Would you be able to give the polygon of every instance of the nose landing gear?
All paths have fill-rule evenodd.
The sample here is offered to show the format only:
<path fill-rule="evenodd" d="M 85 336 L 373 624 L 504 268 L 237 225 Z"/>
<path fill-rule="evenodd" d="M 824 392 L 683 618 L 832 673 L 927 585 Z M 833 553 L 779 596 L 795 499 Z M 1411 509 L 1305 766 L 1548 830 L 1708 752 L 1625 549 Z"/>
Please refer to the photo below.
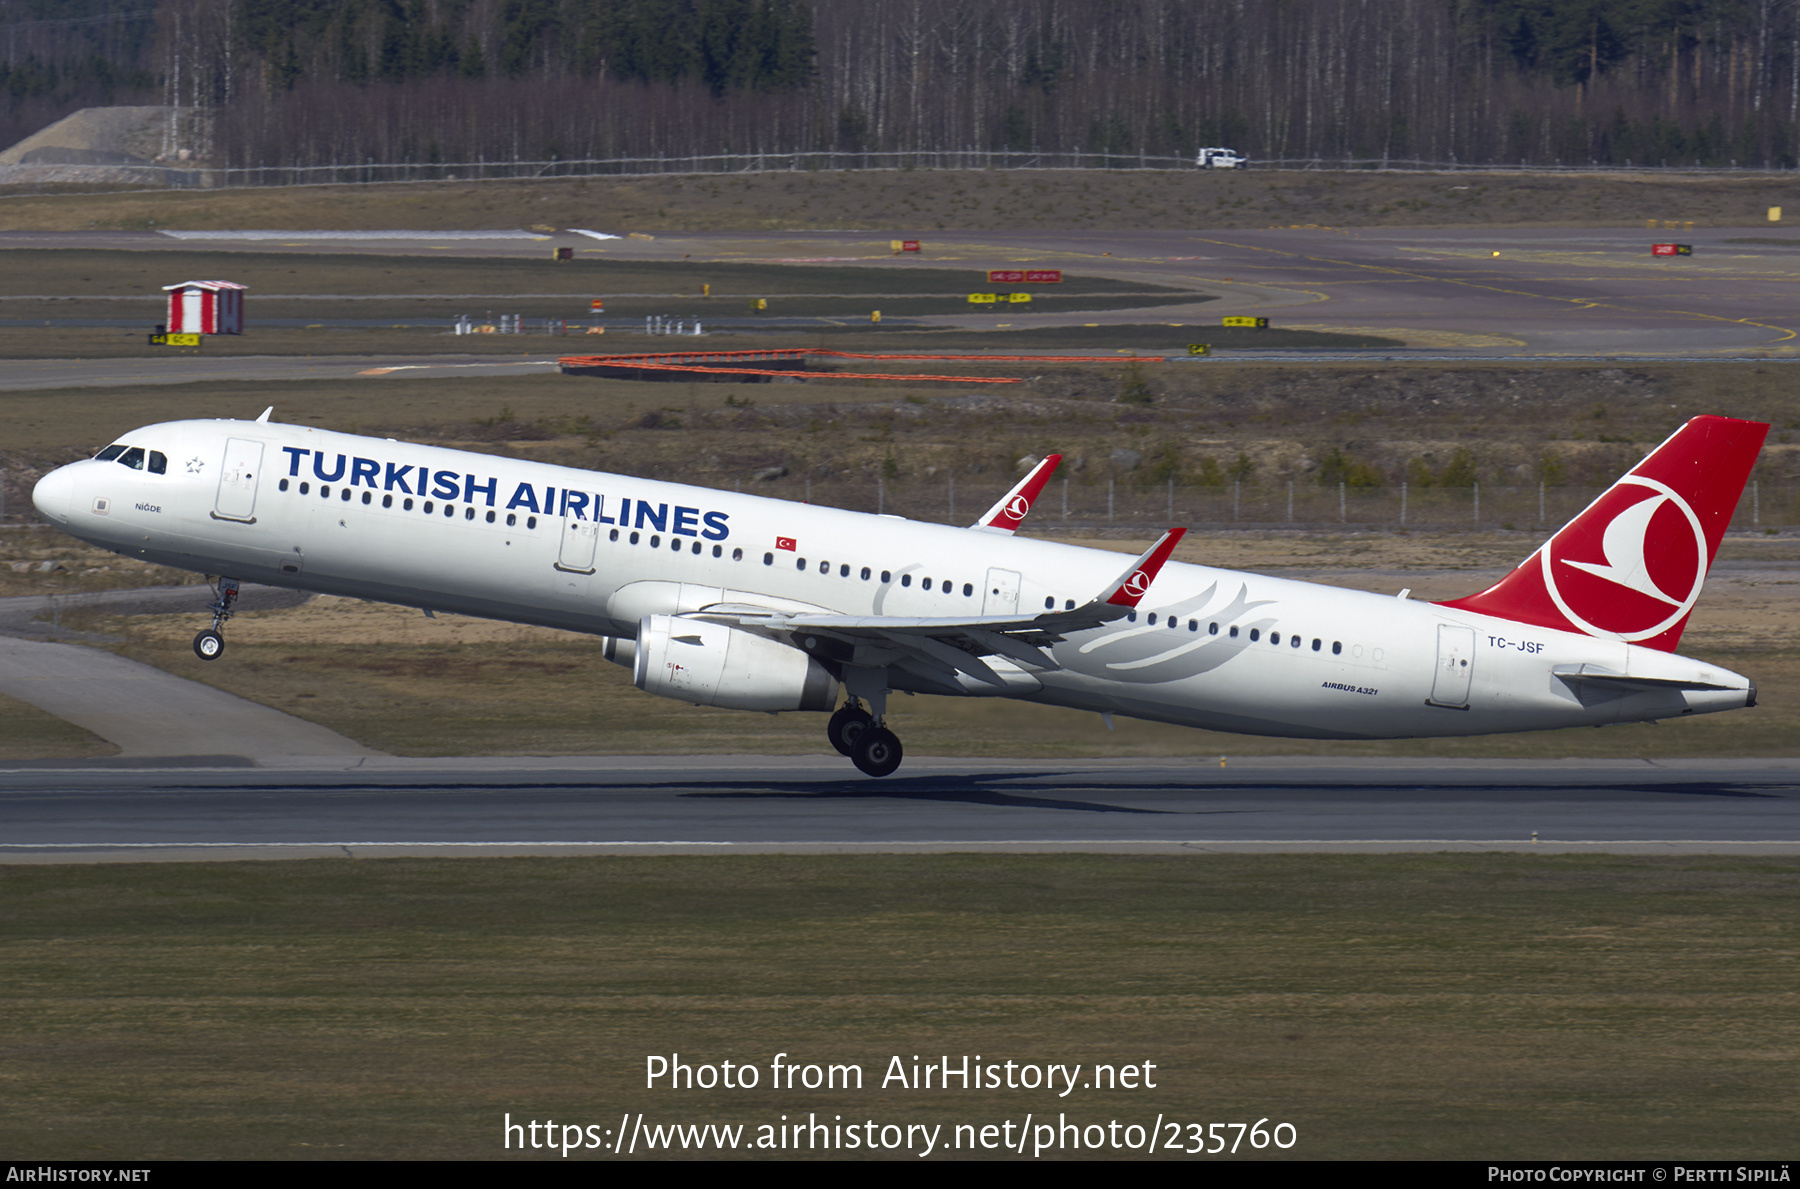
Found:
<path fill-rule="evenodd" d="M 224 641 L 220 629 L 232 617 L 240 592 L 238 580 L 222 578 L 214 588 L 215 600 L 208 608 L 213 614 L 212 627 L 195 635 L 193 643 L 194 651 L 200 659 L 210 661 L 222 655 L 224 648 Z"/>

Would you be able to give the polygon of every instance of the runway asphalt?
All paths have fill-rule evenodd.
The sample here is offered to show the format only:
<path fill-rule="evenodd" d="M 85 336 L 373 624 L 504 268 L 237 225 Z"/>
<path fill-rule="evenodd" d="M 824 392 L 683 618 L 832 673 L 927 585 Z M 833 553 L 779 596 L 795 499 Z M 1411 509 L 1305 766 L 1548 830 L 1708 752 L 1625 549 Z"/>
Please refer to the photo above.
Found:
<path fill-rule="evenodd" d="M 105 766 L 89 760 L 11 769 L 0 778 L 0 862 L 69 862 L 425 855 L 648 854 L 1097 851 L 1146 853 L 1478 851 L 1800 855 L 1800 760 L 1613 762 L 1238 760 L 1172 763 L 913 760 L 885 781 L 863 778 L 839 758 L 714 757 L 466 760 L 289 759 L 261 769 Z"/>

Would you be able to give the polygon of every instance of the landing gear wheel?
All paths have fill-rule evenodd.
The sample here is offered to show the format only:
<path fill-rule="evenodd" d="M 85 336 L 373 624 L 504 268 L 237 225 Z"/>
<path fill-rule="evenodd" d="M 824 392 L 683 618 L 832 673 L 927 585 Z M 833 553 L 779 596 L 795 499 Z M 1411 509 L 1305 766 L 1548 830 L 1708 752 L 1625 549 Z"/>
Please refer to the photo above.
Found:
<path fill-rule="evenodd" d="M 217 659 L 225 649 L 222 634 L 215 630 L 208 629 L 201 632 L 194 638 L 193 647 L 196 654 L 200 659 L 211 661 Z"/>
<path fill-rule="evenodd" d="M 846 705 L 833 714 L 828 724 L 827 735 L 833 747 L 845 756 L 852 756 L 855 740 L 873 721 L 872 715 L 855 705 Z"/>
<path fill-rule="evenodd" d="M 901 764 L 903 757 L 903 748 L 897 736 L 886 728 L 869 725 L 855 737 L 850 755 L 856 767 L 871 777 L 881 777 L 893 773 Z"/>

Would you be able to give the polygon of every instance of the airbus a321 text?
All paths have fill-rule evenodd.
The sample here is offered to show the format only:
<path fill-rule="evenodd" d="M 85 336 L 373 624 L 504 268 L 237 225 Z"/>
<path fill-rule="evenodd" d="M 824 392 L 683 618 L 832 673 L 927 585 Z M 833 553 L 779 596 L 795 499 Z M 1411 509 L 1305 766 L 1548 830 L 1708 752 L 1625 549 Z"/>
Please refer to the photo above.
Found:
<path fill-rule="evenodd" d="M 1661 719 L 1754 706 L 1756 687 L 1743 676 L 1674 652 L 1769 427 L 1711 415 L 1692 419 L 1492 588 L 1437 604 L 1169 561 L 1185 529 L 1172 528 L 1139 558 L 1014 535 L 1060 458 L 1052 455 L 968 529 L 274 423 L 267 411 L 255 421 L 193 420 L 151 425 L 41 479 L 33 494 L 39 512 L 73 536 L 120 553 L 217 577 L 212 623 L 194 642 L 200 657 L 216 660 L 243 580 L 596 634 L 643 691 L 700 705 L 749 711 L 829 711 L 828 740 L 872 777 L 894 772 L 903 748 L 885 720 L 890 692 L 1009 698 L 1230 732 L 1324 739 L 1456 736 Z"/>

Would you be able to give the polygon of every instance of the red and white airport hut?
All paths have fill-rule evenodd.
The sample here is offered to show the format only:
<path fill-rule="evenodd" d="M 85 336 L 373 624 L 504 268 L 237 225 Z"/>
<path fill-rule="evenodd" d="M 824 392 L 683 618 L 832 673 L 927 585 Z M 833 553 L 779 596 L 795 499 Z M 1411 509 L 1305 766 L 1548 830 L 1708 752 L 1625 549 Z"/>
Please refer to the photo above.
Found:
<path fill-rule="evenodd" d="M 241 334 L 243 329 L 243 300 L 246 286 L 228 281 L 213 280 L 209 281 L 191 281 L 163 287 L 168 296 L 166 329 L 169 334 Z"/>

